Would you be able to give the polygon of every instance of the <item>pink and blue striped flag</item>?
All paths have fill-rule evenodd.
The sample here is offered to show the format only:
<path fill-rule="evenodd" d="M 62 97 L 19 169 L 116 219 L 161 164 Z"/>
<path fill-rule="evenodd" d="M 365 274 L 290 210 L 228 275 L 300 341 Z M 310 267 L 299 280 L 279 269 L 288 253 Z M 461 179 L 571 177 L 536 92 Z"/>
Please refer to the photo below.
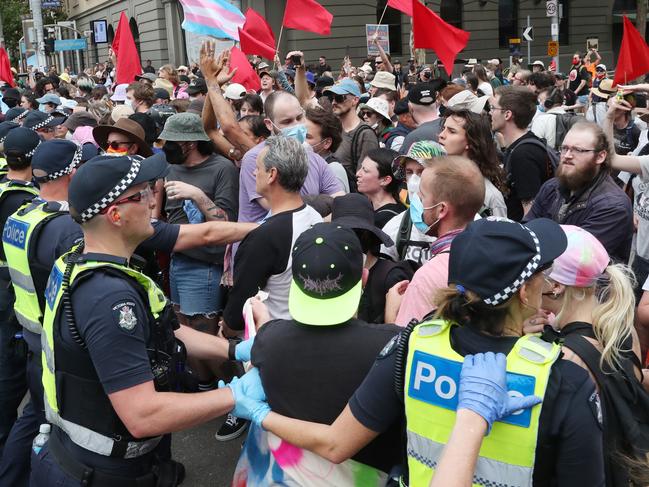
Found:
<path fill-rule="evenodd" d="M 184 20 L 182 24 L 182 28 L 193 33 L 212 36 L 221 39 L 226 39 L 239 40 L 238 28 L 242 27 L 245 21 L 245 17 L 242 12 L 235 7 L 226 0 L 180 0 L 184 11 Z"/>

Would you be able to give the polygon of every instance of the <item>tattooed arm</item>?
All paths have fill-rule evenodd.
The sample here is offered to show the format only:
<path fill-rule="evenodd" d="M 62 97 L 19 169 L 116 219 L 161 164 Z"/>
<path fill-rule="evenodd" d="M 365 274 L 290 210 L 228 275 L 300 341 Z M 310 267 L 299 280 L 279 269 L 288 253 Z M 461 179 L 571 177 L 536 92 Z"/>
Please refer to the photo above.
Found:
<path fill-rule="evenodd" d="M 206 221 L 228 221 L 228 216 L 226 212 L 215 204 L 201 189 L 189 184 L 179 181 L 169 181 L 165 183 L 165 189 L 167 196 L 170 200 L 182 200 L 191 199 L 195 204 L 204 216 Z"/>

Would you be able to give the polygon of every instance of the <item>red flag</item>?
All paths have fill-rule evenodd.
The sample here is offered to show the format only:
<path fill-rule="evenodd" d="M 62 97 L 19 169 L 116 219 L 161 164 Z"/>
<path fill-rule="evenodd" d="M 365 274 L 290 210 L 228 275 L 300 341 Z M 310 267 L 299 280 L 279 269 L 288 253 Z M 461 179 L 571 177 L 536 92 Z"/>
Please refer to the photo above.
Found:
<path fill-rule="evenodd" d="M 412 1 L 410 0 L 388 0 L 387 5 L 392 8 L 398 10 L 407 15 L 411 17 L 413 16 Z"/>
<path fill-rule="evenodd" d="M 614 85 L 619 84 L 626 84 L 636 78 L 645 75 L 649 70 L 649 48 L 645 41 L 628 18 L 624 16 L 623 36 L 619 53 L 614 79 Z"/>
<path fill-rule="evenodd" d="M 239 28 L 240 47 L 243 52 L 247 54 L 254 54 L 262 56 L 273 61 L 276 52 L 275 47 L 276 41 L 272 30 L 269 25 L 263 17 L 253 9 L 249 8 L 246 12 L 245 17 L 246 18 L 243 29 Z"/>
<path fill-rule="evenodd" d="M 330 35 L 333 15 L 318 3 L 314 0 L 287 0 L 283 23 L 285 27 L 316 33 L 322 35 Z"/>
<path fill-rule="evenodd" d="M 134 81 L 136 76 L 142 74 L 142 69 L 140 60 L 130 28 L 128 20 L 124 12 L 122 11 L 112 46 L 116 59 L 116 78 L 113 83 L 117 84 L 130 83 Z"/>
<path fill-rule="evenodd" d="M 238 68 L 232 80 L 233 82 L 241 84 L 248 90 L 252 90 L 257 91 L 261 89 L 261 85 L 259 77 L 250 64 L 245 54 L 237 47 L 231 47 L 230 65 L 231 69 Z"/>
<path fill-rule="evenodd" d="M 451 76 L 455 59 L 458 53 L 463 50 L 466 46 L 470 37 L 470 33 L 457 28 L 447 23 L 435 13 L 427 8 L 417 0 L 412 0 L 413 10 L 413 26 L 414 48 L 426 48 L 434 50 L 438 57 L 442 62 L 447 73 Z"/>
<path fill-rule="evenodd" d="M 0 47 L 0 80 L 6 82 L 11 88 L 16 86 L 11 68 L 10 62 L 6 51 L 4 47 Z"/>

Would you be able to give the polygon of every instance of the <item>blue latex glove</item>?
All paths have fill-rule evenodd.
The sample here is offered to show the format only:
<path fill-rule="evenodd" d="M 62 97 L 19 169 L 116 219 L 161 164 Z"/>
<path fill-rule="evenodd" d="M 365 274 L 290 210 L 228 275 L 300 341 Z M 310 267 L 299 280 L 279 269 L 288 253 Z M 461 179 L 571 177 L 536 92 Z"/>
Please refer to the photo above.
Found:
<path fill-rule="evenodd" d="M 250 420 L 259 426 L 262 426 L 262 422 L 271 410 L 269 405 L 265 402 L 266 397 L 257 368 L 253 368 L 240 378 L 236 378 L 226 386 L 232 390 L 235 402 L 235 406 L 231 413 L 236 417 Z M 222 387 L 223 382 L 220 382 L 218 387 Z"/>
<path fill-rule="evenodd" d="M 251 349 L 254 343 L 254 336 L 250 338 L 241 342 L 235 346 L 235 357 L 237 361 L 242 361 L 246 362 L 251 360 Z"/>
<path fill-rule="evenodd" d="M 203 223 L 205 220 L 204 216 L 202 213 L 192 200 L 184 200 L 183 209 L 187 217 L 190 224 Z"/>
<path fill-rule="evenodd" d="M 517 410 L 530 408 L 539 403 L 543 400 L 537 396 L 509 397 L 506 382 L 506 355 L 499 353 L 489 352 L 485 354 L 466 355 L 460 375 L 460 382 L 457 409 L 465 408 L 473 411 L 485 419 L 488 425 L 488 435 L 494 422 L 510 415 Z"/>

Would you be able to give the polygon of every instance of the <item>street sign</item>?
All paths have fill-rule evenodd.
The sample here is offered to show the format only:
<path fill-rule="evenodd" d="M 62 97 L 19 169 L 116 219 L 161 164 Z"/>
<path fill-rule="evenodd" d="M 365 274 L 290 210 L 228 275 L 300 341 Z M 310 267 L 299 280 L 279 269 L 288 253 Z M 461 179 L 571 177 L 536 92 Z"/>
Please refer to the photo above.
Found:
<path fill-rule="evenodd" d="M 533 40 L 533 26 L 529 26 L 524 30 L 523 35 L 523 37 L 527 40 L 525 41 L 532 42 Z"/>
<path fill-rule="evenodd" d="M 85 38 L 81 38 L 79 39 L 71 39 L 55 40 L 54 46 L 54 50 L 58 52 L 62 51 L 85 50 L 87 47 L 87 43 Z"/>
<path fill-rule="evenodd" d="M 557 23 L 552 23 L 551 26 L 551 36 L 558 36 L 559 34 L 559 24 Z"/>
<path fill-rule="evenodd" d="M 509 44 L 510 56 L 520 56 L 520 49 L 521 39 L 519 38 L 511 38 L 508 40 Z"/>
<path fill-rule="evenodd" d="M 546 16 L 548 17 L 552 17 L 558 14 L 558 1 L 556 0 L 547 0 L 546 3 Z"/>
<path fill-rule="evenodd" d="M 42 3 L 42 8 L 46 8 L 57 9 L 61 7 L 61 0 L 43 0 Z"/>
<path fill-rule="evenodd" d="M 587 44 L 586 49 L 589 50 L 593 49 L 597 50 L 599 49 L 598 42 L 599 42 L 598 38 L 588 38 L 587 40 Z"/>
<path fill-rule="evenodd" d="M 547 56 L 553 57 L 557 56 L 559 51 L 559 42 L 557 41 L 549 41 L 548 44 Z"/>

